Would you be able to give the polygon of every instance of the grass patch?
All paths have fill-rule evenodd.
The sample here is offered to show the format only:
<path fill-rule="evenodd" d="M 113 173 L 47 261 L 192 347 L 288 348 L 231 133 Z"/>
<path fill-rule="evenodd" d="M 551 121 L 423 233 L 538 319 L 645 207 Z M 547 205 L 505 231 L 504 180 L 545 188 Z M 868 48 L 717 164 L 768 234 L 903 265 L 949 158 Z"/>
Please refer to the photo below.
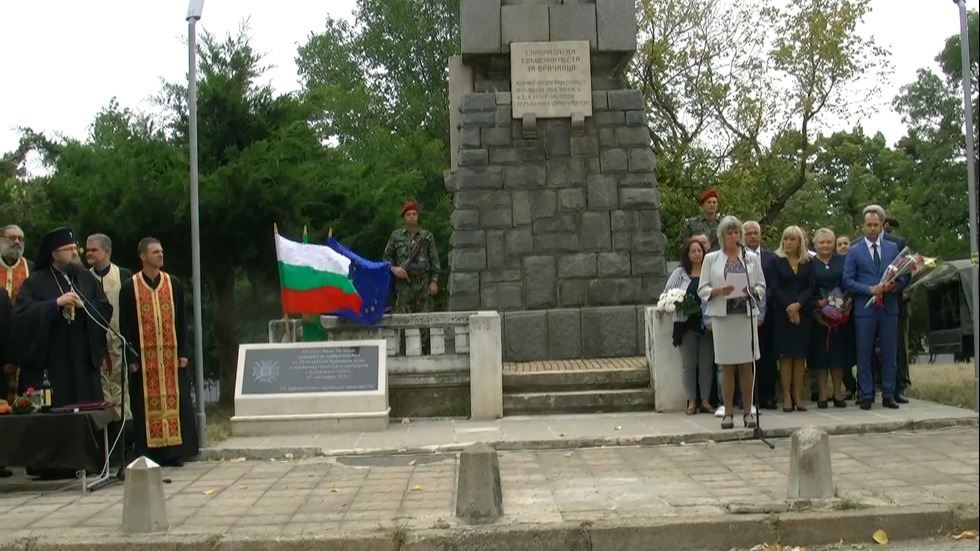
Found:
<path fill-rule="evenodd" d="M 974 388 L 973 390 L 974 372 L 974 365 L 967 363 L 959 364 L 913 364 L 909 366 L 912 385 L 905 393 L 909 397 L 969 409 L 973 408 Z"/>
<path fill-rule="evenodd" d="M 209 445 L 213 445 L 229 438 L 232 435 L 230 419 L 233 413 L 231 409 L 221 407 L 216 404 L 209 404 L 206 409 L 206 422 L 207 440 Z"/>
<path fill-rule="evenodd" d="M 868 507 L 857 500 L 845 494 L 839 487 L 835 487 L 835 496 L 839 501 L 834 504 L 834 509 L 840 511 L 866 509 Z"/>

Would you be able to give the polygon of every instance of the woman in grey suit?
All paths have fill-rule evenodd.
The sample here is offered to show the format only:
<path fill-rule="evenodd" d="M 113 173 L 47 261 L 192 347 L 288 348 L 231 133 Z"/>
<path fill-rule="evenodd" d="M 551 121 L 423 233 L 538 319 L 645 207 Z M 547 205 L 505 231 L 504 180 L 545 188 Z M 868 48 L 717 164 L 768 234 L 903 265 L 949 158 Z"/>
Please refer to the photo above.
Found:
<path fill-rule="evenodd" d="M 734 405 L 736 377 L 737 371 L 743 400 L 743 422 L 745 427 L 754 427 L 757 421 L 751 413 L 754 391 L 754 363 L 760 356 L 758 333 L 758 298 L 765 296 L 766 284 L 759 257 L 754 254 L 746 254 L 742 244 L 742 224 L 735 216 L 726 216 L 719 224 L 717 231 L 720 250 L 709 253 L 703 261 L 698 293 L 702 300 L 707 301 L 706 316 L 710 320 L 713 337 L 715 362 L 722 365 L 722 390 L 725 404 Z M 733 408 L 726 409 L 722 424 L 723 429 L 734 428 Z M 748 294 L 755 298 L 749 301 Z"/>

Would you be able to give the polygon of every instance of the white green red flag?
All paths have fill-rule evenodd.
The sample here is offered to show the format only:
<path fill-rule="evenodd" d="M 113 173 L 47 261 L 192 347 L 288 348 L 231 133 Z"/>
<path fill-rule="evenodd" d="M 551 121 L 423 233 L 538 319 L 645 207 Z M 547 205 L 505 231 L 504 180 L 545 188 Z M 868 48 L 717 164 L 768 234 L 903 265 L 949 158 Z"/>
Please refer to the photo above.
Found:
<path fill-rule="evenodd" d="M 327 246 L 299 243 L 286 239 L 275 233 L 282 304 L 284 314 L 321 314 L 335 312 L 346 309 L 356 312 L 362 308 L 362 301 L 349 277 L 350 260 Z"/>

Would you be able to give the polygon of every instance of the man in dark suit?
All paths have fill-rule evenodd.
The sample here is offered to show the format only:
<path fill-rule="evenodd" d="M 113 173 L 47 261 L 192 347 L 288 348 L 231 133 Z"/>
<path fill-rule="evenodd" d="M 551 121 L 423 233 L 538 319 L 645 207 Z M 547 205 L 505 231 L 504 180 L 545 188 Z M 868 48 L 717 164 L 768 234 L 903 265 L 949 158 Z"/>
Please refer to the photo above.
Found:
<path fill-rule="evenodd" d="M 905 389 L 911 385 L 909 370 L 909 349 L 908 344 L 909 322 L 910 315 L 909 304 L 910 297 L 904 292 L 899 301 L 899 318 L 896 389 L 895 400 L 898 404 L 909 403 L 904 394 Z M 895 232 L 900 226 L 899 222 L 896 218 L 886 217 L 883 227 L 883 238 L 896 244 L 900 253 L 908 245 L 907 240 Z"/>
<path fill-rule="evenodd" d="M 879 283 L 885 270 L 900 252 L 895 244 L 882 238 L 882 226 L 885 218 L 883 209 L 875 204 L 864 208 L 862 227 L 865 239 L 852 244 L 845 261 L 843 283 L 845 287 L 854 297 L 853 315 L 855 326 L 859 386 L 861 393 L 861 410 L 870 410 L 875 394 L 875 389 L 872 359 L 876 338 L 880 338 L 882 354 L 882 406 L 896 410 L 899 406 L 895 400 L 897 366 L 896 362 L 898 331 L 898 311 L 901 293 L 910 278 L 906 275 L 884 285 Z M 865 304 L 872 298 L 876 299 L 869 307 Z"/>
<path fill-rule="evenodd" d="M 763 247 L 762 242 L 761 227 L 757 221 L 750 220 L 743 223 L 743 231 L 744 245 L 748 251 L 756 254 L 760 257 L 763 273 L 767 281 L 767 288 L 766 295 L 760 303 L 759 330 L 760 357 L 757 363 L 758 402 L 763 409 L 777 410 L 775 395 L 776 373 L 776 367 L 772 352 L 772 323 L 766 318 L 766 306 L 769 301 L 771 293 L 771 288 L 768 283 L 772 279 L 770 270 L 772 263 L 776 256 L 774 252 Z"/>

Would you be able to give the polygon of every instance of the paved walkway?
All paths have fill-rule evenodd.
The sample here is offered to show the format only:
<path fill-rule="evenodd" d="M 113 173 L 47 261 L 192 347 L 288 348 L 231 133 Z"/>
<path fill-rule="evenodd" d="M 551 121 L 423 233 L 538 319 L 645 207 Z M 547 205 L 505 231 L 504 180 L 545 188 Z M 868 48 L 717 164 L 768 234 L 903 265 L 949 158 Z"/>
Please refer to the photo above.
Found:
<path fill-rule="evenodd" d="M 315 535 L 373 534 L 390 538 L 417 530 L 462 528 L 453 515 L 457 455 L 431 453 L 418 455 L 316 458 L 304 460 L 200 462 L 165 471 L 170 537 L 197 534 L 267 537 Z M 779 440 L 775 452 L 757 442 L 563 450 L 500 452 L 504 514 L 497 528 L 545 527 L 564 522 L 616 520 L 651 521 L 733 518 L 732 506 L 778 504 L 784 501 L 789 463 L 788 440 Z M 941 430 L 868 435 L 833 436 L 831 442 L 835 483 L 850 507 L 894 508 L 904 506 L 969 504 L 974 508 L 978 500 L 978 428 L 956 427 Z M 122 512 L 123 486 L 118 484 L 87 495 L 72 485 L 29 482 L 21 478 L 0 482 L 0 547 L 20 538 L 96 538 L 118 538 Z"/>
<path fill-rule="evenodd" d="M 652 412 L 632 413 L 506 417 L 492 422 L 478 422 L 462 419 L 415 420 L 394 420 L 387 431 L 262 437 L 232 437 L 206 450 L 206 456 L 213 459 L 229 459 L 243 457 L 258 459 L 307 456 L 405 452 L 456 451 L 469 443 L 480 441 L 491 443 L 499 450 L 547 449 L 623 445 L 650 445 L 702 441 L 721 441 L 751 437 L 751 431 L 745 429 L 721 431 L 720 420 L 710 415 L 661 414 Z M 851 403 L 847 408 L 819 410 L 814 406 L 807 412 L 762 411 L 761 423 L 767 434 L 784 437 L 806 424 L 821 427 L 833 434 L 883 432 L 916 425 L 927 427 L 977 423 L 977 414 L 969 410 L 914 400 L 898 410 L 882 409 L 879 404 L 869 411 L 862 411 Z"/>

